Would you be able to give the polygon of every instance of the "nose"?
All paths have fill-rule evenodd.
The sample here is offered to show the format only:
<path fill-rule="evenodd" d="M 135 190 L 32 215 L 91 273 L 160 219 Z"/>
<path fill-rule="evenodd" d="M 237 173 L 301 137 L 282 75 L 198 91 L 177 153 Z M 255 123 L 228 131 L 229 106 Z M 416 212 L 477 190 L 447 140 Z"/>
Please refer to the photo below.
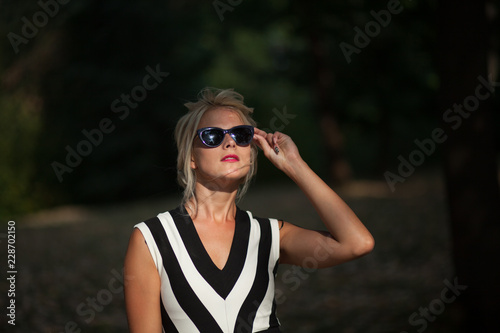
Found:
<path fill-rule="evenodd" d="M 229 133 L 226 133 L 224 139 L 223 144 L 224 148 L 235 147 L 236 145 L 236 143 Z"/>

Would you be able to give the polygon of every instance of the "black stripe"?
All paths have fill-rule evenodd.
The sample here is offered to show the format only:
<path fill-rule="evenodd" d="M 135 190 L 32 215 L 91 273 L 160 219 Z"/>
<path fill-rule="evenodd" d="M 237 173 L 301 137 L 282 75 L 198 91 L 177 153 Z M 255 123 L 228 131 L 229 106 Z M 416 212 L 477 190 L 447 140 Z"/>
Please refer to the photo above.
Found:
<path fill-rule="evenodd" d="M 223 332 L 215 320 L 210 313 L 201 302 L 187 281 L 182 270 L 169 241 L 163 226 L 158 218 L 154 218 L 145 222 L 151 231 L 162 257 L 164 269 L 165 269 L 169 278 L 171 286 L 177 301 L 181 307 L 190 318 L 199 330 L 205 332 Z"/>
<path fill-rule="evenodd" d="M 242 305 L 237 318 L 234 330 L 235 333 L 252 332 L 253 323 L 259 306 L 264 298 L 269 285 L 269 273 L 268 269 L 272 239 L 271 227 L 268 219 L 256 218 L 260 226 L 261 234 L 259 243 L 257 267 L 254 282 L 250 291 Z"/>
<path fill-rule="evenodd" d="M 273 297 L 273 304 L 270 317 L 269 324 L 271 328 L 275 327 L 279 327 L 280 324 L 276 315 L 276 310 L 277 306 L 276 301 Z M 275 278 L 277 273 L 279 262 L 279 258 L 278 258 L 275 264 L 273 271 L 273 275 Z"/>
<path fill-rule="evenodd" d="M 191 218 L 182 205 L 169 212 L 172 216 L 190 257 L 198 271 L 217 293 L 224 299 L 228 296 L 236 283 L 241 273 L 245 263 L 249 239 L 250 227 L 250 221 L 247 213 L 237 208 L 235 219 L 235 229 L 232 243 L 228 259 L 222 271 L 215 265 L 204 247 Z"/>
<path fill-rule="evenodd" d="M 281 331 L 279 327 L 274 327 L 270 328 L 266 330 L 257 332 L 258 333 L 281 333 Z"/>

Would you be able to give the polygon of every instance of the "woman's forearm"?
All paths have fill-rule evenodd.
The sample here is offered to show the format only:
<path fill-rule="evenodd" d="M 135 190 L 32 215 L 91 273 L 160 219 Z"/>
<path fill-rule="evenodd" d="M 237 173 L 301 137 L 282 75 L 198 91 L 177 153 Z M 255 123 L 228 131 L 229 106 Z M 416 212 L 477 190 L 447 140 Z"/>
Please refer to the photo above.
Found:
<path fill-rule="evenodd" d="M 352 250 L 353 254 L 361 255 L 371 251 L 374 245 L 374 240 L 371 234 L 351 209 L 299 156 L 288 164 L 284 171 L 299 187 L 312 203 L 319 216 L 332 236 L 343 246 L 347 246 Z"/>

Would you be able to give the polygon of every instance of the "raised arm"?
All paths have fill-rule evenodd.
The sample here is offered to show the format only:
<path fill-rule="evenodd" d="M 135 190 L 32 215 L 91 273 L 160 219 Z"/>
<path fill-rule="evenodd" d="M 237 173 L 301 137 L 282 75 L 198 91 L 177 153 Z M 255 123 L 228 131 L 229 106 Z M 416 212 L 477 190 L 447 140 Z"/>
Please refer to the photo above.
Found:
<path fill-rule="evenodd" d="M 134 229 L 129 242 L 129 246 L 126 254 L 124 267 L 125 287 L 125 300 L 130 333 L 162 333 L 160 305 L 160 280 L 159 275 L 143 236 L 139 229 Z"/>
<path fill-rule="evenodd" d="M 314 207 L 325 226 L 328 232 L 317 231 L 305 229 L 286 222 L 280 232 L 280 263 L 284 263 L 303 266 L 310 265 L 312 261 L 318 268 L 331 266 L 357 258 L 370 252 L 374 245 L 374 238 L 350 208 L 301 158 L 297 148 L 290 137 L 280 132 L 270 133 L 255 129 L 255 140 L 257 144 L 263 151 L 265 156 L 278 168 L 290 177 L 306 195 Z M 279 148 L 277 154 L 275 148 Z"/>

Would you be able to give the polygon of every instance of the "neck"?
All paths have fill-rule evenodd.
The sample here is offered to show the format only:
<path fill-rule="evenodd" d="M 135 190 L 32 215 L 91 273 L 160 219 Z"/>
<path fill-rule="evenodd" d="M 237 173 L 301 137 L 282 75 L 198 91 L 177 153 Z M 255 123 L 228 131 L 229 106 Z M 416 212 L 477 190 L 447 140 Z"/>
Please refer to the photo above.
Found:
<path fill-rule="evenodd" d="M 196 185 L 197 211 L 193 212 L 190 208 L 188 210 L 193 220 L 195 219 L 210 220 L 216 222 L 234 221 L 236 213 L 236 205 L 235 201 L 238 188 L 227 191 L 218 191 L 207 187 L 202 184 L 198 183 Z M 187 207 L 194 207 L 194 199 L 192 198 L 188 203 Z"/>

